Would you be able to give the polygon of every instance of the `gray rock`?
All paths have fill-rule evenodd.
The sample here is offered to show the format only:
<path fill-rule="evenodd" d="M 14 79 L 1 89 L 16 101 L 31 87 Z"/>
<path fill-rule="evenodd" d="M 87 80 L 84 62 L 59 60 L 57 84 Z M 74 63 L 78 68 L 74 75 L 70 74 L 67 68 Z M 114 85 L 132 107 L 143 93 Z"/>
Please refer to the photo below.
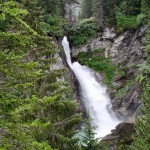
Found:
<path fill-rule="evenodd" d="M 63 64 L 62 58 L 60 57 L 58 53 L 55 54 L 56 62 L 56 63 L 50 66 L 50 70 L 52 71 L 62 69 L 66 68 L 65 67 Z"/>
<path fill-rule="evenodd" d="M 143 36 L 145 33 L 147 29 L 147 25 L 145 25 L 140 28 L 139 36 Z"/>
<path fill-rule="evenodd" d="M 113 28 L 105 28 L 103 32 L 99 33 L 99 37 L 95 38 L 90 41 L 85 45 L 80 48 L 73 48 L 72 50 L 72 54 L 75 58 L 77 56 L 79 52 L 85 52 L 92 51 L 102 48 L 106 49 L 104 53 L 106 58 L 110 56 L 112 65 L 119 65 L 120 69 L 124 67 L 128 68 L 125 71 L 125 75 L 122 79 L 121 77 L 113 83 L 118 89 L 123 87 L 124 85 L 126 89 L 122 99 L 116 100 L 115 96 L 117 93 L 117 91 L 113 89 L 108 88 L 110 89 L 107 90 L 110 95 L 113 105 L 113 107 L 117 114 L 120 115 L 127 117 L 134 113 L 139 106 L 141 102 L 140 98 L 141 94 L 141 90 L 137 84 L 132 85 L 132 87 L 126 85 L 128 81 L 132 81 L 136 82 L 135 80 L 137 76 L 139 73 L 138 67 L 137 65 L 141 64 L 147 56 L 144 50 L 145 48 L 146 42 L 146 38 L 145 36 L 147 28 L 146 26 L 142 26 L 141 28 L 137 29 L 137 31 L 133 32 L 127 31 L 119 35 L 116 34 Z"/>
<path fill-rule="evenodd" d="M 102 37 L 104 39 L 113 39 L 116 35 L 115 30 L 114 32 L 114 28 L 108 28 L 106 27 L 103 32 Z"/>
<path fill-rule="evenodd" d="M 82 47 L 81 48 L 77 48 L 73 47 L 72 50 L 72 56 L 76 57 L 77 56 L 79 52 L 88 52 L 88 50 L 92 51 L 100 49 L 107 49 L 108 52 L 112 44 L 112 42 L 108 40 L 101 40 L 101 38 L 96 38 L 92 40 L 88 43 Z M 107 55 L 106 57 L 108 57 Z"/>

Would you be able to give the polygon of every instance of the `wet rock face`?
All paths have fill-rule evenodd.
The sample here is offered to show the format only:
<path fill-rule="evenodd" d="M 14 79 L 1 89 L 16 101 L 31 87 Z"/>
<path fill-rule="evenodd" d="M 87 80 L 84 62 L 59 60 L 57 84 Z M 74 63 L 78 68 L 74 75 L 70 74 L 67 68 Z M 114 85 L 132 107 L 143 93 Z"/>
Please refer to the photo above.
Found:
<path fill-rule="evenodd" d="M 107 144 L 109 148 L 107 149 L 112 150 L 117 150 L 121 148 L 122 149 L 126 150 L 127 149 L 127 145 L 128 146 L 132 143 L 133 139 L 133 138 L 131 134 L 131 133 L 135 132 L 134 123 L 130 122 L 132 123 L 128 122 L 130 123 L 126 122 L 128 123 L 122 123 L 117 126 L 115 130 L 112 130 L 112 134 L 110 134 L 103 138 L 102 141 L 108 142 L 107 143 Z"/>
<path fill-rule="evenodd" d="M 139 86 L 136 81 L 136 78 L 139 73 L 138 69 L 138 65 L 144 62 L 146 55 L 145 50 L 144 52 L 146 42 L 146 38 L 145 36 L 147 28 L 148 27 L 144 26 L 141 27 L 135 31 L 125 31 L 124 33 L 118 34 L 115 32 L 114 28 L 105 28 L 102 33 L 99 33 L 97 38 L 95 38 L 90 41 L 85 45 L 80 48 L 73 47 L 72 50 L 72 56 L 76 58 L 79 52 L 84 52 L 93 51 L 99 49 L 105 49 L 105 54 L 104 54 L 107 59 L 108 56 L 111 60 L 112 65 L 120 66 L 119 67 L 119 69 L 124 71 L 124 74 L 115 76 L 112 85 L 116 88 L 108 87 L 108 92 L 112 101 L 113 108 L 116 112 L 118 115 L 126 117 L 132 115 L 139 106 L 141 102 L 140 98 L 141 94 L 141 90 Z"/>

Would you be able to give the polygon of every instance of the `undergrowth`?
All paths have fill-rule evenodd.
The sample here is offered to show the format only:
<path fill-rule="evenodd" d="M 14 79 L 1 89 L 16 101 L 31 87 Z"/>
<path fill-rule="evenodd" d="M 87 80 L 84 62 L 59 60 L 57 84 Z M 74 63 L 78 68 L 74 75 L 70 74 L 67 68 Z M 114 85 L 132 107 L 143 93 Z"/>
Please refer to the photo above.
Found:
<path fill-rule="evenodd" d="M 102 49 L 98 49 L 100 50 L 97 50 L 93 52 L 88 52 L 90 53 L 83 52 L 79 53 L 78 58 L 80 63 L 84 65 L 88 66 L 94 70 L 96 71 L 104 74 L 104 81 L 103 79 L 104 84 L 109 85 L 111 85 L 113 77 L 115 76 L 115 71 L 117 67 L 118 66 L 113 66 L 110 64 L 110 60 L 109 58 L 105 58 L 103 55 L 104 50 Z"/>
<path fill-rule="evenodd" d="M 70 38 L 71 42 L 73 45 L 73 46 L 77 47 L 81 47 L 82 45 L 87 44 L 89 40 L 96 36 L 97 30 L 96 24 L 93 22 L 89 22 L 85 21 L 70 29 L 70 36 L 71 34 Z"/>

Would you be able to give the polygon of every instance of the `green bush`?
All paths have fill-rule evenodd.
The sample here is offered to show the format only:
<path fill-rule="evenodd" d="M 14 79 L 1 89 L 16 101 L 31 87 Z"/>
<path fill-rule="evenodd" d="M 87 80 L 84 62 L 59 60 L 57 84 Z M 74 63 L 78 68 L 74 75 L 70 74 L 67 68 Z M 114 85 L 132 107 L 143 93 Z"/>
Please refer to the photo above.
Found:
<path fill-rule="evenodd" d="M 136 21 L 139 26 L 146 17 L 144 14 L 140 14 L 139 16 L 138 14 Z"/>
<path fill-rule="evenodd" d="M 127 15 L 119 16 L 117 18 L 117 26 L 122 28 L 125 29 L 135 29 L 140 25 L 144 18 L 144 15 L 141 14 L 137 16 L 131 16 Z"/>
<path fill-rule="evenodd" d="M 122 88 L 118 90 L 116 95 L 115 98 L 118 99 L 122 99 L 123 98 L 125 93 L 126 93 L 126 87 L 122 87 Z"/>
<path fill-rule="evenodd" d="M 46 34 L 50 34 L 52 36 L 63 36 L 64 34 L 64 27 L 66 24 L 65 20 L 63 18 L 56 16 L 46 15 L 43 21 L 43 22 L 40 23 L 41 30 Z"/>
<path fill-rule="evenodd" d="M 118 70 L 118 74 L 121 76 L 125 76 L 126 74 L 124 70 L 120 70 L 119 72 Z"/>
<path fill-rule="evenodd" d="M 7 28 L 9 24 L 8 20 L 2 20 L 0 17 L 0 31 L 6 31 L 6 27 Z"/>
<path fill-rule="evenodd" d="M 85 44 L 92 38 L 96 36 L 97 29 L 95 23 L 87 22 L 83 22 L 85 23 L 82 23 L 72 28 L 71 27 L 70 34 L 71 36 L 70 37 L 72 44 L 77 47 L 80 47 Z"/>
<path fill-rule="evenodd" d="M 104 57 L 102 52 L 105 50 L 102 49 L 98 49 L 100 50 L 97 50 L 93 52 L 90 53 L 90 54 L 83 52 L 79 53 L 78 58 L 81 63 L 88 66 L 94 70 L 98 72 L 104 73 L 104 80 L 103 80 L 105 84 L 110 85 L 111 85 L 111 82 L 114 76 L 115 76 L 115 72 L 116 66 L 114 66 L 110 65 L 110 59 L 107 58 L 107 59 Z"/>
<path fill-rule="evenodd" d="M 136 19 L 138 17 L 134 16 L 129 16 L 125 15 L 127 16 L 118 16 L 117 20 L 117 24 L 118 26 L 123 28 L 126 29 L 133 29 L 137 28 L 137 24 Z"/>
<path fill-rule="evenodd" d="M 116 8 L 116 18 L 117 26 L 119 30 L 130 29 L 136 29 L 142 22 L 145 17 L 145 15 L 141 14 L 140 13 L 139 8 L 139 4 L 135 10 L 135 8 L 133 9 L 134 8 L 130 7 L 134 4 L 130 4 L 131 6 L 127 6 L 129 5 L 129 3 L 128 3 L 124 1 Z"/>

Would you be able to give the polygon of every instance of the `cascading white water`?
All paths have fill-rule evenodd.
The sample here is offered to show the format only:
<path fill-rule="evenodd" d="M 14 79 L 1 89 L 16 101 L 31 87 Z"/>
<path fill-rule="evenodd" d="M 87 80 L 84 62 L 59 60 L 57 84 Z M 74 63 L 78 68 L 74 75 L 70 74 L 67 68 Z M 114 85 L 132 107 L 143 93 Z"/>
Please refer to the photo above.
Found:
<path fill-rule="evenodd" d="M 109 98 L 106 92 L 106 87 L 102 86 L 101 84 L 97 82 L 93 74 L 93 73 L 88 67 L 80 65 L 78 62 L 71 63 L 70 50 L 69 45 L 69 41 L 68 43 L 67 38 L 66 35 L 62 41 L 62 44 L 64 48 L 65 53 L 67 58 L 67 62 L 74 72 L 78 80 L 81 87 L 81 91 L 82 97 L 83 100 L 87 110 L 90 113 L 92 120 L 93 118 L 92 123 L 95 127 L 96 126 L 95 132 L 96 134 L 96 138 L 100 138 L 105 136 L 110 133 L 112 129 L 114 129 L 116 125 L 120 123 L 120 122 L 115 115 L 111 108 L 111 103 Z"/>
<path fill-rule="evenodd" d="M 70 54 L 70 50 L 69 43 L 66 36 L 65 35 L 62 42 L 62 46 L 63 45 L 66 56 L 68 65 L 72 68 L 71 58 Z"/>

